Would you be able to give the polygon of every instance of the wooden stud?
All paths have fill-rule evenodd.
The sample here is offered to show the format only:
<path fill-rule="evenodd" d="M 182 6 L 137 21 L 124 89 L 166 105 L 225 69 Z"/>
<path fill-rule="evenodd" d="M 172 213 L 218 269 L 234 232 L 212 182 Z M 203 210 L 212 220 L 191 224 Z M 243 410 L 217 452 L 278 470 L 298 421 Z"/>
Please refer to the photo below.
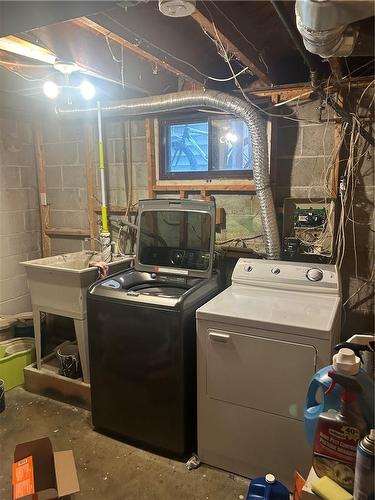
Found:
<path fill-rule="evenodd" d="M 95 250 L 95 242 L 94 238 L 99 238 L 99 231 L 97 222 L 96 205 L 96 169 L 94 151 L 93 128 L 92 124 L 88 123 L 85 123 L 84 128 L 85 154 L 85 165 L 87 189 L 88 215 L 90 238 L 90 249 Z"/>
<path fill-rule="evenodd" d="M 206 17 L 203 13 L 198 10 L 196 10 L 191 16 L 201 27 L 215 39 L 216 39 L 218 34 L 223 44 L 230 53 L 231 53 L 246 66 L 250 69 L 250 71 L 266 84 L 269 85 L 272 83 L 267 73 L 263 64 L 259 60 L 258 54 L 254 52 L 252 60 L 246 55 L 228 38 L 216 27 L 216 30 L 211 20 Z"/>
<path fill-rule="evenodd" d="M 39 123 L 33 125 L 33 134 L 35 158 L 37 172 L 39 199 L 41 226 L 42 257 L 46 257 L 51 256 L 51 241 L 49 236 L 47 235 L 46 230 L 49 224 L 49 207 L 47 199 L 46 186 L 46 181 L 45 162 L 43 140 L 43 134 L 41 125 Z"/>
<path fill-rule="evenodd" d="M 156 181 L 156 175 L 155 152 L 154 124 L 152 119 L 146 119 L 146 155 L 147 161 L 148 183 L 148 194 L 150 199 L 155 198 L 155 192 L 154 188 Z"/>

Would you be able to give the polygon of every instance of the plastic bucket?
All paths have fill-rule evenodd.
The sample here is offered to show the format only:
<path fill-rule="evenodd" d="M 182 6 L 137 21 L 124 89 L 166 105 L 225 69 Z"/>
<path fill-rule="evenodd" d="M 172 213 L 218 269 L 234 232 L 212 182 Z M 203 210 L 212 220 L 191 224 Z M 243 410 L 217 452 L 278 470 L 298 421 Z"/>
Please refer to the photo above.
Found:
<path fill-rule="evenodd" d="M 60 374 L 64 376 L 72 379 L 76 379 L 82 377 L 82 373 L 80 360 L 78 346 L 72 343 L 63 345 L 57 349 L 56 354 L 60 364 Z"/>
<path fill-rule="evenodd" d="M 13 338 L 15 335 L 15 328 L 16 320 L 12 319 L 4 318 L 0 318 L 0 342 Z"/>

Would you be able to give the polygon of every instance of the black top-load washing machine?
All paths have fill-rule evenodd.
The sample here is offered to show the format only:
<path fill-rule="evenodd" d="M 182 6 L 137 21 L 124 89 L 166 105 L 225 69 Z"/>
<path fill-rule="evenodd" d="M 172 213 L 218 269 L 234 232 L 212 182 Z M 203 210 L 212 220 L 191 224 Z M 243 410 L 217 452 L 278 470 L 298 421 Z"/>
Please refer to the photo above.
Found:
<path fill-rule="evenodd" d="M 90 356 L 92 410 L 93 425 L 96 429 L 111 433 L 137 445 L 169 455 L 184 457 L 196 449 L 196 310 L 222 290 L 219 274 L 214 268 L 215 202 L 194 200 L 146 200 L 139 203 L 139 218 L 135 267 L 96 282 L 88 292 L 88 328 Z"/>

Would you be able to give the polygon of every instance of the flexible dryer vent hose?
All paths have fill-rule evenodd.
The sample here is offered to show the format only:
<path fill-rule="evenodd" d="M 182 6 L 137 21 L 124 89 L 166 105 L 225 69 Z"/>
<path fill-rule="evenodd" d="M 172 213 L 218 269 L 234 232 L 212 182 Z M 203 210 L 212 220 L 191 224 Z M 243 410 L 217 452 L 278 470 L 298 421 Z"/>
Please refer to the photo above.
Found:
<path fill-rule="evenodd" d="M 268 155 L 265 123 L 258 113 L 250 103 L 229 94 L 213 91 L 183 91 L 181 92 L 130 100 L 102 106 L 103 117 L 112 116 L 130 116 L 147 115 L 193 108 L 206 108 L 219 110 L 231 114 L 245 122 L 248 128 L 252 143 L 253 174 L 257 193 L 260 205 L 260 211 L 263 228 L 267 258 L 277 260 L 280 256 L 280 243 L 275 211 L 270 184 L 268 165 Z M 96 116 L 97 108 L 75 109 L 57 109 L 58 116 L 63 119 L 81 117 L 89 115 Z"/>

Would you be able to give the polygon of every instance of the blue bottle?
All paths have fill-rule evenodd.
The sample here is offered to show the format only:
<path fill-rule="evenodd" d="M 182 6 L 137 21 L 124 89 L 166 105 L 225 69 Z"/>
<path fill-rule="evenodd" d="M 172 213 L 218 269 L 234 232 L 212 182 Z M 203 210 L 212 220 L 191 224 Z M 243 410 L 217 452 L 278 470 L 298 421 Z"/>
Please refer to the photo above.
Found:
<path fill-rule="evenodd" d="M 339 410 L 341 405 L 339 387 L 335 387 L 327 393 L 331 386 L 332 380 L 328 374 L 331 369 L 341 374 L 354 376 L 362 387 L 364 389 L 362 394 L 358 397 L 358 402 L 362 415 L 366 421 L 369 429 L 374 427 L 374 381 L 365 371 L 360 368 L 360 360 L 351 349 L 343 348 L 337 354 L 333 356 L 333 365 L 328 366 L 323 368 L 316 373 L 310 383 L 304 407 L 304 414 L 305 430 L 307 438 L 310 444 L 313 445 L 317 422 L 320 414 L 330 409 Z M 317 394 L 321 392 L 321 400 L 317 402 Z"/>
<path fill-rule="evenodd" d="M 264 477 L 261 477 L 254 479 L 250 482 L 249 488 L 246 500 L 289 500 L 289 491 L 281 482 L 277 481 L 273 474 L 268 474 Z"/>

